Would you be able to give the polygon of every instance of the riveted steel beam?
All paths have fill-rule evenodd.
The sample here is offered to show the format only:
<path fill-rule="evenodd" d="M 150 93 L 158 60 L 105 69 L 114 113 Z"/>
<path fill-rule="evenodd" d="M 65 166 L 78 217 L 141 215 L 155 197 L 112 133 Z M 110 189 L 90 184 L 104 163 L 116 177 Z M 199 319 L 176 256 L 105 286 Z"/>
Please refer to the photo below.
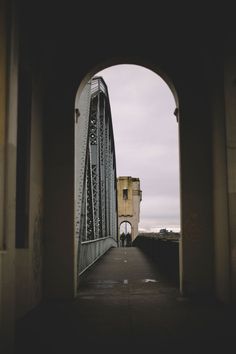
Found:
<path fill-rule="evenodd" d="M 80 181 L 76 181 L 81 187 L 75 189 L 79 195 L 77 196 L 76 223 L 77 224 L 76 233 L 79 240 L 78 249 L 90 242 L 110 237 L 117 241 L 117 207 L 116 184 L 116 170 L 114 140 L 113 133 L 111 112 L 107 88 L 105 82 L 100 76 L 92 79 L 86 93 L 87 100 L 80 100 L 82 105 L 87 105 L 87 107 L 83 107 L 82 111 L 87 113 L 82 117 L 86 122 L 80 126 L 84 128 L 84 135 L 87 131 L 87 139 L 81 140 L 82 146 L 78 140 L 76 146 L 78 151 L 83 150 L 83 164 L 81 167 L 80 175 L 83 179 L 82 186 Z M 83 252 L 83 257 L 87 257 L 92 261 L 96 254 L 97 242 L 94 242 L 94 248 L 90 246 L 89 250 L 90 254 Z M 81 264 L 88 264 L 88 260 L 81 259 L 79 249 L 78 251 L 78 268 L 81 268 Z M 80 131 L 80 136 L 83 135 Z"/>

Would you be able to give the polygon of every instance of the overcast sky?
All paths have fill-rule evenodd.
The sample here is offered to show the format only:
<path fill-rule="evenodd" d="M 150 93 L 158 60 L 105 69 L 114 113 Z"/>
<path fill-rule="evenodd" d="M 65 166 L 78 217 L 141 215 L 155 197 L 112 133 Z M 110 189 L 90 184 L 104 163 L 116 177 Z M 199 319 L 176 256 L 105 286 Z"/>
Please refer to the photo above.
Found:
<path fill-rule="evenodd" d="M 179 158 L 178 135 L 178 126 L 174 112 L 176 107 L 174 98 L 167 84 L 156 74 L 150 70 L 136 65 L 116 65 L 99 72 L 95 76 L 102 76 L 107 84 L 111 108 L 116 154 L 117 176 L 130 176 L 139 178 L 143 197 L 141 202 L 139 231 L 157 231 L 161 228 L 166 228 L 170 230 L 179 230 L 180 207 L 179 196 Z"/>

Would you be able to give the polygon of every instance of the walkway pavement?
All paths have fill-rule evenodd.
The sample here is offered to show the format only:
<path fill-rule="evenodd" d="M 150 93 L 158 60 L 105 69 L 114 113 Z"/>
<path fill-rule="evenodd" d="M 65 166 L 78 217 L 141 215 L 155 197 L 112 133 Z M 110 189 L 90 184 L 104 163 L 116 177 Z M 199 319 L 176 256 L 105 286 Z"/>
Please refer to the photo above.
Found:
<path fill-rule="evenodd" d="M 78 297 L 71 303 L 56 302 L 43 304 L 33 311 L 24 319 L 19 322 L 17 332 L 17 354 L 25 353 L 51 353 L 95 353 L 96 351 L 106 353 L 132 353 L 138 350 L 159 353 L 168 353 L 179 352 L 191 354 L 196 353 L 210 353 L 217 350 L 222 353 L 231 353 L 230 344 L 234 343 L 236 318 L 234 309 L 210 301 L 195 301 L 181 297 L 176 285 L 172 284 L 160 273 L 156 264 L 151 260 L 139 249 L 135 247 L 128 248 L 114 248 L 110 250 L 92 267 L 81 276 Z"/>

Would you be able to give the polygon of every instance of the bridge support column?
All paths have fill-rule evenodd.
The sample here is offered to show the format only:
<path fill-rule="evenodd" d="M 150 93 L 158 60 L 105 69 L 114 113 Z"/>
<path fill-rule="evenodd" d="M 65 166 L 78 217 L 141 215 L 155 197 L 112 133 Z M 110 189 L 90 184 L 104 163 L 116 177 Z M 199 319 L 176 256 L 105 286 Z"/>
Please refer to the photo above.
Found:
<path fill-rule="evenodd" d="M 185 295 L 212 295 L 213 291 L 214 276 L 213 265 L 212 208 L 212 185 L 211 162 L 211 129 L 209 117 L 209 111 L 203 91 L 203 83 L 198 81 L 196 72 L 196 77 L 192 77 L 192 81 L 184 85 L 189 88 L 184 93 L 180 91 L 179 99 L 181 111 L 180 111 L 179 134 L 180 149 L 181 153 L 180 158 L 181 191 L 181 230 L 180 253 L 180 286 L 181 292 Z"/>
<path fill-rule="evenodd" d="M 67 83 L 65 78 L 61 77 L 50 89 L 50 94 L 46 95 L 51 99 L 47 102 L 46 111 L 46 115 L 44 121 L 44 150 L 45 164 L 44 169 L 45 181 L 45 193 L 44 197 L 45 213 L 44 243 L 45 247 L 44 252 L 44 296 L 47 298 L 57 298 L 70 299 L 74 297 L 76 293 L 75 255 L 74 220 L 74 97 L 74 93 L 62 88 L 73 86 Z"/>
<path fill-rule="evenodd" d="M 230 251 L 229 228 L 229 215 L 228 198 L 227 163 L 226 140 L 225 110 L 223 84 L 223 67 L 222 62 L 218 62 L 215 60 L 214 67 L 212 64 L 212 73 L 210 82 L 211 102 L 213 119 L 212 120 L 213 124 L 212 129 L 213 138 L 212 142 L 213 150 L 213 214 L 214 218 L 213 222 L 214 232 L 214 256 L 215 278 L 215 289 L 216 297 L 221 301 L 227 303 L 230 299 Z"/>
<path fill-rule="evenodd" d="M 235 119 L 236 111 L 236 103 L 235 99 L 236 89 L 236 67 L 235 63 L 236 57 L 235 50 L 234 53 L 231 49 L 231 54 L 227 58 L 225 62 L 224 80 L 225 102 L 226 130 L 226 140 L 227 162 L 228 191 L 227 198 L 228 196 L 228 207 L 229 215 L 228 213 L 229 231 L 230 253 L 230 265 L 231 297 L 232 302 L 236 303 L 236 180 L 235 176 L 236 166 L 236 123 Z M 232 36 L 231 43 L 234 43 L 234 36 Z"/>

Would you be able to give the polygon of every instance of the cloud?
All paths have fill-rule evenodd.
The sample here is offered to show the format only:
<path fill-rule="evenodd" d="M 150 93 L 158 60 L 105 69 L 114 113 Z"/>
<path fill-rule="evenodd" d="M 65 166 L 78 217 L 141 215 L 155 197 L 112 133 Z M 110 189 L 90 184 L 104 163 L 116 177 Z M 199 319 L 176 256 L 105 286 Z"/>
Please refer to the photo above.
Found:
<path fill-rule="evenodd" d="M 155 228 L 159 219 L 159 224 L 165 223 L 169 225 L 179 225 L 179 163 L 178 140 L 178 126 L 174 112 L 176 107 L 174 98 L 168 86 L 160 77 L 150 70 L 136 65 L 123 65 L 112 66 L 96 74 L 103 77 L 107 85 L 109 94 L 112 115 L 117 167 L 117 175 L 127 175 L 140 178 L 141 188 L 143 192 L 143 199 L 141 205 L 140 228 Z"/>

